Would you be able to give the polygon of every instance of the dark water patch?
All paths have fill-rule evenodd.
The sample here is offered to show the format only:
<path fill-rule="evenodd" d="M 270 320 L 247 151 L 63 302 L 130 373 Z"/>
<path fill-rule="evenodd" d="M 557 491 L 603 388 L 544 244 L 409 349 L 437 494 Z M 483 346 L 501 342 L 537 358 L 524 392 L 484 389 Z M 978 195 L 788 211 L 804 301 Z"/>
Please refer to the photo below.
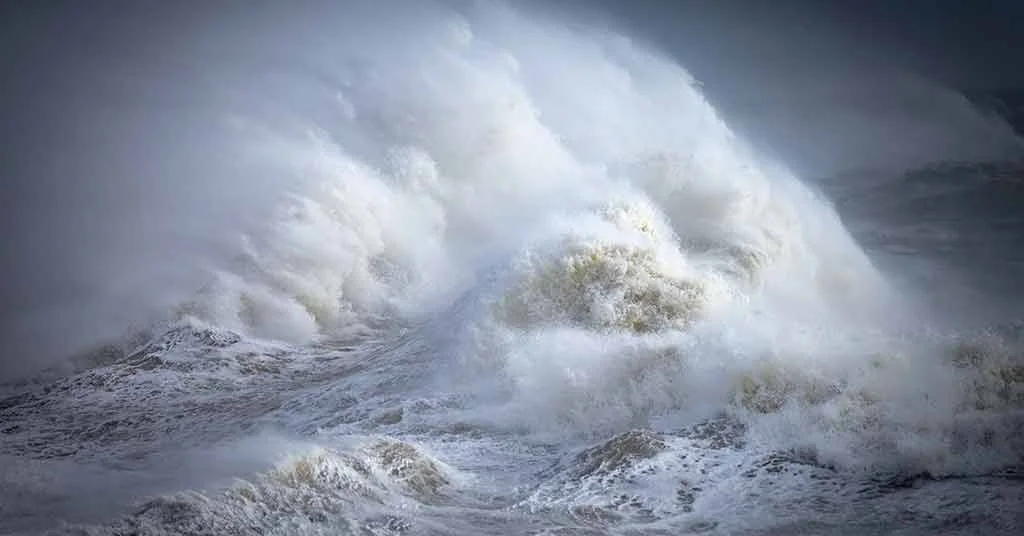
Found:
<path fill-rule="evenodd" d="M 661 437 L 649 430 L 633 430 L 615 437 L 600 445 L 585 450 L 577 456 L 575 460 L 578 465 L 576 473 L 578 477 L 605 475 L 625 469 L 642 460 L 650 459 L 667 449 L 667 445 Z"/>
<path fill-rule="evenodd" d="M 743 449 L 746 445 L 745 437 L 746 427 L 741 421 L 729 416 L 722 415 L 713 419 L 707 420 L 676 432 L 677 436 L 689 439 L 698 442 L 701 447 L 718 450 L 725 449 Z"/>

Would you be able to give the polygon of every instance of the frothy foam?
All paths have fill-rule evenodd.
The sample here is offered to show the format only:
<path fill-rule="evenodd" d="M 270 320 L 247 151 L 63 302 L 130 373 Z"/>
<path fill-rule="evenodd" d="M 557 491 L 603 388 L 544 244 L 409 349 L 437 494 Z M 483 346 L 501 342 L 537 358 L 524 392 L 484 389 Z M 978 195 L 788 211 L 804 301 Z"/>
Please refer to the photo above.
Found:
<path fill-rule="evenodd" d="M 761 164 L 735 137 L 698 92 L 685 70 L 618 37 L 552 27 L 504 10 L 482 10 L 476 18 L 430 17 L 415 36 L 392 43 L 386 62 L 375 47 L 347 48 L 336 64 L 345 77 L 337 93 L 344 120 L 307 139 L 291 156 L 319 184 L 295 199 L 261 234 L 253 234 L 237 267 L 223 272 L 189 311 L 214 322 L 259 336 L 302 341 L 348 333 L 381 317 L 409 319 L 473 285 L 470 279 L 482 269 L 502 264 L 516 249 L 529 251 L 566 233 L 576 236 L 561 254 L 586 279 L 612 267 L 602 259 L 617 257 L 622 274 L 654 273 L 668 267 L 665 282 L 686 296 L 713 285 L 732 295 L 774 294 L 798 302 L 787 306 L 856 309 L 888 291 L 828 206 L 785 173 Z M 625 244 L 606 223 L 624 232 L 657 230 L 644 245 Z M 635 318 L 626 322 L 658 324 L 654 318 Z M 541 47 L 566 53 L 541 56 Z"/>
<path fill-rule="evenodd" d="M 903 331 L 922 318 L 882 277 L 847 232 L 830 205 L 786 171 L 759 160 L 736 138 L 680 67 L 617 36 L 553 26 L 504 9 L 483 9 L 468 16 L 427 16 L 414 32 L 385 47 L 351 46 L 336 61 L 342 79 L 335 98 L 343 121 L 298 142 L 297 159 L 318 179 L 259 234 L 252 236 L 235 269 L 223 271 L 186 312 L 250 335 L 299 342 L 338 339 L 431 318 L 432 329 L 458 333 L 450 350 L 480 391 L 504 399 L 488 420 L 547 431 L 607 432 L 668 419 L 685 423 L 726 411 L 769 422 L 800 422 L 801 432 L 852 433 L 841 452 L 883 452 L 857 443 L 892 444 L 895 434 L 920 434 L 913 441 L 938 441 L 954 426 L 961 396 L 948 381 L 960 373 L 942 363 L 943 343 Z M 458 295 L 478 306 L 455 314 L 448 306 Z M 915 373 L 933 377 L 925 386 L 914 380 Z M 905 428 L 922 418 L 921 431 Z"/>

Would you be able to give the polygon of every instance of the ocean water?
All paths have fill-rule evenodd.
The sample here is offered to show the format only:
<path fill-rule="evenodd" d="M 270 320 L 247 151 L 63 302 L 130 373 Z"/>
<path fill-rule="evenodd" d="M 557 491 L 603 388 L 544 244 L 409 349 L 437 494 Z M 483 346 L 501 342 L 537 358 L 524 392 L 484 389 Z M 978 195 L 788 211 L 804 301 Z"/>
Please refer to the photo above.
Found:
<path fill-rule="evenodd" d="M 618 34 L 568 26 L 493 5 L 467 14 L 427 9 L 385 40 L 360 30 L 358 13 L 325 44 L 332 66 L 308 91 L 308 110 L 288 110 L 289 130 L 230 119 L 303 179 L 262 222 L 238 234 L 232 261 L 209 269 L 203 285 L 178 300 L 162 317 L 113 340 L 75 352 L 67 368 L 4 385 L 0 394 L 0 534 L 466 534 L 1015 534 L 1024 523 L 1024 338 L 1013 294 L 1021 266 L 1019 202 L 1024 174 L 1018 161 L 937 162 L 911 170 L 859 171 L 812 183 L 761 155 L 731 129 L 683 66 Z"/>

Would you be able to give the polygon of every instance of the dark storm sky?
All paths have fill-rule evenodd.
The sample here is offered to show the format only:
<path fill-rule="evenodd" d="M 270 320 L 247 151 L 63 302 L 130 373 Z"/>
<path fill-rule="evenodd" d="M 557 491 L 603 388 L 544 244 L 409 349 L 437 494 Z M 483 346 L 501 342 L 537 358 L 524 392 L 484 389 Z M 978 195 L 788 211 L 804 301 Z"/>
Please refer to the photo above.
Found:
<path fill-rule="evenodd" d="M 608 19 L 654 42 L 680 58 L 703 81 L 729 90 L 749 80 L 810 72 L 837 71 L 867 67 L 893 67 L 912 70 L 961 88 L 982 89 L 1024 85 L 1024 2 L 1014 0 L 524 0 L 530 4 L 562 6 L 604 13 Z M 224 10 L 202 1 L 173 2 L 96 0 L 89 2 L 24 0 L 4 3 L 0 10 L 0 65 L 4 74 L 3 93 L 7 106 L 34 93 L 32 88 L 19 83 L 28 74 L 34 83 L 59 84 L 62 71 L 116 50 L 127 57 L 158 51 L 162 41 L 188 38 L 206 24 L 211 15 Z M 243 4 L 216 1 L 217 6 Z M 275 5 L 265 1 L 254 5 Z"/>
<path fill-rule="evenodd" d="M 631 2 L 600 1 L 603 9 L 678 56 L 701 79 L 729 90 L 748 80 L 853 69 L 878 68 L 908 69 L 959 88 L 987 89 L 1024 84 L 1024 3 L 1016 0 L 644 0 Z M 595 2 L 563 0 L 563 4 L 587 5 Z"/>

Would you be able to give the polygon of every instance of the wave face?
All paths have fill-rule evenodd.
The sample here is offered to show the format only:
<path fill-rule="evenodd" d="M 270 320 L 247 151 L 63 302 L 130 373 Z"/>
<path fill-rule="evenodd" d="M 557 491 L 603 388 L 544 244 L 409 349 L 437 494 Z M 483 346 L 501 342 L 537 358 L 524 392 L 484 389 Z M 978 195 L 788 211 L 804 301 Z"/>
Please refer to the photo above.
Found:
<path fill-rule="evenodd" d="M 129 339 L 80 354 L 79 372 L 39 384 L 10 385 L 0 403 L 1 531 L 83 534 L 473 534 L 890 533 L 1010 533 L 1023 520 L 1024 340 L 1013 326 L 968 332 L 952 329 L 872 262 L 841 221 L 831 203 L 782 167 L 761 159 L 732 132 L 683 68 L 621 36 L 539 20 L 487 3 L 461 13 L 438 8 L 355 9 L 322 40 L 299 39 L 327 57 L 303 109 L 293 110 L 274 159 L 304 179 L 266 221 L 240 237 L 241 249 L 160 323 Z M 365 30 L 380 19 L 394 23 L 387 39 Z"/>

